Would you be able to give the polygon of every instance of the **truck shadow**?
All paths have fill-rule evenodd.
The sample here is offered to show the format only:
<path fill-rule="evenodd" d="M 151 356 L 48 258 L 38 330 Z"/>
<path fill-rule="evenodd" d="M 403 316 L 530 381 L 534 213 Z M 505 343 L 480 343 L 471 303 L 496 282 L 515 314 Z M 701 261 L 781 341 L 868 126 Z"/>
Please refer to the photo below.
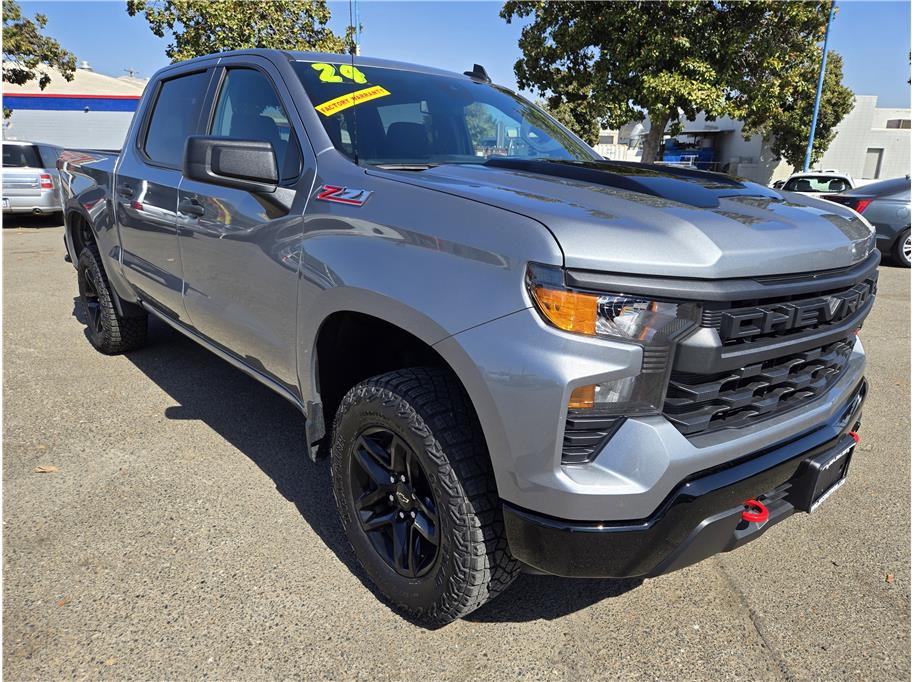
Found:
<path fill-rule="evenodd" d="M 3 229 L 22 228 L 30 229 L 62 227 L 62 217 L 58 214 L 40 215 L 7 213 L 3 215 Z"/>
<path fill-rule="evenodd" d="M 302 415 L 294 406 L 256 381 L 159 321 L 150 318 L 149 347 L 125 355 L 129 360 L 178 404 L 165 410 L 165 418 L 177 420 L 200 420 L 252 460 L 274 483 L 278 492 L 295 506 L 303 518 L 346 567 L 381 601 L 388 603 L 376 590 L 358 563 L 338 520 L 331 487 L 329 467 L 326 459 L 313 464 L 302 450 L 305 437 Z M 516 622 L 558 618 L 634 588 L 642 581 L 624 580 L 575 580 L 533 575 L 521 575 L 513 586 L 491 604 L 469 616 L 468 620 L 479 622 Z M 83 317 L 81 306 L 76 298 L 72 315 L 81 321 Z"/>

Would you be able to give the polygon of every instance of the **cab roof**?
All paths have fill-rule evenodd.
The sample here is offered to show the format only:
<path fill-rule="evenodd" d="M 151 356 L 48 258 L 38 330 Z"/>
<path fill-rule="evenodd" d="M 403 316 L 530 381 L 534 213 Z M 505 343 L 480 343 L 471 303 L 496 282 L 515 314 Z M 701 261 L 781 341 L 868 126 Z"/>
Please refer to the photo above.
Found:
<path fill-rule="evenodd" d="M 422 65 L 373 57 L 359 56 L 337 53 L 294 51 L 287 51 L 259 48 L 246 49 L 214 53 L 175 63 L 165 67 L 160 71 L 168 71 L 176 67 L 198 62 L 232 56 L 257 55 L 277 61 L 283 59 L 291 61 L 342 63 L 349 62 L 353 59 L 356 65 L 386 68 L 469 80 L 473 80 L 468 76 L 464 74 Z M 471 67 L 472 63 L 466 66 Z"/>

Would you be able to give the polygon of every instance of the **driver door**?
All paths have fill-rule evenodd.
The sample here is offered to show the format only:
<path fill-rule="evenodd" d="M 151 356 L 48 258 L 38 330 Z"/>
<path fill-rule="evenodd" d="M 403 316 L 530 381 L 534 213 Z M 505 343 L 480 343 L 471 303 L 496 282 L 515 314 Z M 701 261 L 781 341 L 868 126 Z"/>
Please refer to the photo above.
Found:
<path fill-rule="evenodd" d="M 258 193 L 182 178 L 178 193 L 178 228 L 184 279 L 183 302 L 195 330 L 298 397 L 295 343 L 296 333 L 298 252 L 303 232 L 302 215 L 308 192 L 304 189 L 297 191 L 290 210 L 282 209 Z M 268 141 L 276 154 L 281 186 L 309 188 L 315 167 L 315 158 L 305 157 L 290 112 L 294 112 L 275 86 L 277 81 L 265 60 L 231 62 L 219 71 L 206 134 L 233 139 Z"/>

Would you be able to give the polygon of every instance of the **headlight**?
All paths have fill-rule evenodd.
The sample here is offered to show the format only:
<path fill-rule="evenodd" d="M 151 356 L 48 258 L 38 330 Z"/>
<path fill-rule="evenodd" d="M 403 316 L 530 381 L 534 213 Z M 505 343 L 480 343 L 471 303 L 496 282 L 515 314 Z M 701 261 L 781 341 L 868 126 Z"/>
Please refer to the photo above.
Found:
<path fill-rule="evenodd" d="M 574 290 L 565 286 L 562 268 L 531 263 L 527 269 L 527 288 L 538 311 L 550 324 L 565 331 L 594 336 L 637 342 L 643 345 L 665 345 L 698 318 L 700 308 L 695 304 L 656 300 L 641 296 L 620 294 L 599 294 Z"/>
<path fill-rule="evenodd" d="M 547 322 L 563 331 L 633 343 L 643 347 L 644 361 L 640 374 L 614 381 L 578 387 L 572 393 L 568 406 L 570 410 L 592 410 L 602 413 L 630 415 L 659 412 L 663 403 L 672 346 L 680 336 L 691 329 L 699 318 L 700 310 L 697 304 L 657 300 L 637 295 L 592 293 L 568 288 L 564 282 L 563 270 L 558 267 L 529 263 L 526 280 L 527 288 L 537 310 Z"/>

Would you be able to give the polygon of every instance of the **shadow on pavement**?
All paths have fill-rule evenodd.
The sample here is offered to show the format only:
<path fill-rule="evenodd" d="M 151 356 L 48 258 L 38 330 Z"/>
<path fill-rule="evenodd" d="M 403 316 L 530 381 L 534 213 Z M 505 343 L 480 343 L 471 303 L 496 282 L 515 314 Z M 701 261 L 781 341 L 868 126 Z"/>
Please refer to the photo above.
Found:
<path fill-rule="evenodd" d="M 60 227 L 63 223 L 61 214 L 38 215 L 26 214 L 3 213 L 3 229 L 20 228 L 26 228 L 31 229 Z"/>
<path fill-rule="evenodd" d="M 150 319 L 148 347 L 125 355 L 131 362 L 179 404 L 165 409 L 166 418 L 200 420 L 242 452 L 273 480 L 279 493 L 296 506 L 300 514 L 322 540 L 380 601 L 389 604 L 377 591 L 357 562 L 339 523 L 332 492 L 328 462 L 324 459 L 314 464 L 306 457 L 303 447 L 305 436 L 302 415 L 294 406 L 264 386 L 158 320 Z M 489 605 L 467 617 L 474 622 L 515 622 L 557 618 L 587 607 L 600 600 L 616 596 L 636 587 L 642 581 L 598 580 L 575 580 L 533 575 L 521 575 L 511 588 Z M 73 317 L 83 321 L 82 308 L 77 297 L 74 301 Z"/>

